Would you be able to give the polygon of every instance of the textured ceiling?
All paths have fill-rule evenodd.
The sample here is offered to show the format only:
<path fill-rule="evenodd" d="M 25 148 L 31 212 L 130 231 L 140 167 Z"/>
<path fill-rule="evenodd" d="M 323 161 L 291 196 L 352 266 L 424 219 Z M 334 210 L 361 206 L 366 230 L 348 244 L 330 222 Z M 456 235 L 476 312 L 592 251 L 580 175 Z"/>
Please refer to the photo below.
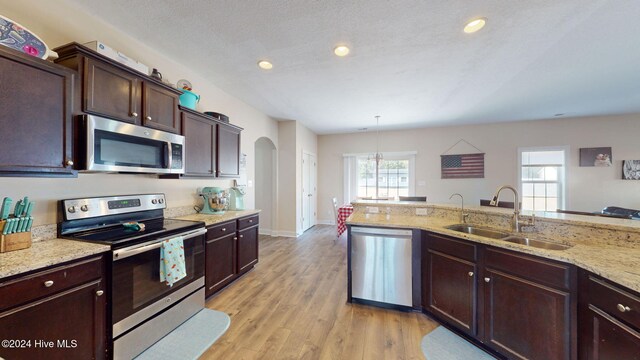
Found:
<path fill-rule="evenodd" d="M 560 113 L 572 116 L 615 114 L 640 112 L 640 0 L 537 0 L 518 1 L 490 0 L 295 0 L 193 0 L 189 1 L 143 0 L 71 0 L 79 6 L 184 64 L 192 67 L 219 87 L 275 118 L 299 120 L 317 133 L 348 132 L 375 125 L 374 115 L 380 114 L 383 129 L 551 118 Z M 488 17 L 487 27 L 476 34 L 463 34 L 464 22 L 479 16 Z M 331 51 L 338 42 L 349 45 L 353 51 L 345 58 L 337 58 Z M 257 69 L 256 62 L 264 58 L 274 63 L 274 69 L 267 72 Z"/>

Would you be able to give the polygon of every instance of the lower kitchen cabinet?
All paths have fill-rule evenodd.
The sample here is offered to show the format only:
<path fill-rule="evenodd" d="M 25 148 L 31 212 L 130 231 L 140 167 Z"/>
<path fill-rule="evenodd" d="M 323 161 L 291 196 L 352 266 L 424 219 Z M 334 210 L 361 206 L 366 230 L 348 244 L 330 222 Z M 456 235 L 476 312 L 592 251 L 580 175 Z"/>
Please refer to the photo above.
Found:
<path fill-rule="evenodd" d="M 9 341 L 9 346 L 0 346 L 0 358 L 13 359 L 101 359 L 106 358 L 106 288 L 103 277 L 104 263 L 102 257 L 95 257 L 21 277 L 0 282 L 0 338 Z"/>
<path fill-rule="evenodd" d="M 251 269 L 258 261 L 258 233 L 259 215 L 253 215 L 235 220 L 213 225 L 207 228 L 205 283 L 206 287 L 205 295 L 209 297 L 226 286 Z"/>
<path fill-rule="evenodd" d="M 579 320 L 580 334 L 579 339 L 580 359 L 589 360 L 621 359 L 630 360 L 640 360 L 640 308 L 640 294 L 613 284 L 586 271 L 580 271 L 580 297 L 579 302 L 580 316 Z"/>
<path fill-rule="evenodd" d="M 237 250 L 237 273 L 243 273 L 251 269 L 258 261 L 258 227 L 256 224 L 255 226 L 238 231 Z"/>
<path fill-rule="evenodd" d="M 427 250 L 427 264 L 428 268 L 427 275 L 424 279 L 423 289 L 426 289 L 426 305 L 429 311 L 447 320 L 451 325 L 472 336 L 476 334 L 476 315 L 477 281 L 475 257 L 475 245 L 465 243 L 433 235 Z M 471 258 L 468 257 L 469 253 L 473 254 Z"/>
<path fill-rule="evenodd" d="M 426 245 L 423 258 L 427 261 L 423 275 L 426 300 L 424 309 L 446 324 L 485 346 L 490 350 L 510 359 L 577 359 L 577 274 L 574 266 L 533 256 L 474 243 L 442 235 L 427 233 L 424 241 Z"/>

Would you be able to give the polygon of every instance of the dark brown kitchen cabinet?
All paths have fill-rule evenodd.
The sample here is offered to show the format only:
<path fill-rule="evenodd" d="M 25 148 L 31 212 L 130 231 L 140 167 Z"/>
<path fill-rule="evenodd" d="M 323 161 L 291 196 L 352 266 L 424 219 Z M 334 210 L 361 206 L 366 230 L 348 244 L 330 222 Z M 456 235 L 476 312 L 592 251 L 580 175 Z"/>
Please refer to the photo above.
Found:
<path fill-rule="evenodd" d="M 143 87 L 143 125 L 149 127 L 169 132 L 177 133 L 181 133 L 181 124 L 178 107 L 179 103 L 179 96 L 175 91 L 171 91 L 148 82 L 144 82 Z"/>
<path fill-rule="evenodd" d="M 72 177 L 78 174 L 73 170 L 72 145 L 72 104 L 74 72 L 46 61 L 32 57 L 5 47 L 0 47 L 0 126 L 2 130 L 0 145 L 0 176 L 63 176 Z"/>
<path fill-rule="evenodd" d="M 444 319 L 462 331 L 475 336 L 477 327 L 476 322 L 476 315 L 477 281 L 476 249 L 475 245 L 436 235 L 432 235 L 429 239 L 427 249 L 427 277 L 423 279 L 426 303 L 425 304 L 429 311 Z"/>
<path fill-rule="evenodd" d="M 8 359 L 33 359 L 37 358 L 58 359 L 106 359 L 106 288 L 102 275 L 105 264 L 100 256 L 55 267 L 29 275 L 0 281 L 0 296 L 3 300 L 0 306 L 0 339 L 14 341 L 12 346 L 1 346 L 0 357 Z"/>
<path fill-rule="evenodd" d="M 580 359 L 591 360 L 620 359 L 640 360 L 640 294 L 605 280 L 581 269 L 580 274 L 579 322 L 580 330 L 579 343 Z"/>
<path fill-rule="evenodd" d="M 575 325 L 577 320 L 576 315 L 577 308 L 576 289 L 577 281 L 575 267 L 562 263 L 491 247 L 486 247 L 484 255 L 485 267 L 482 276 L 484 303 L 483 315 L 484 329 L 483 342 L 502 354 L 510 358 L 533 359 L 576 359 Z"/>
<path fill-rule="evenodd" d="M 206 288 L 205 295 L 209 297 L 229 284 L 251 269 L 258 261 L 258 233 L 259 215 L 252 215 L 245 217 L 210 226 L 207 229 L 206 263 L 205 280 Z"/>
<path fill-rule="evenodd" d="M 89 113 L 140 125 L 142 113 L 141 103 L 142 97 L 142 82 L 138 76 L 122 70 L 100 60 L 85 56 L 83 63 L 82 96 L 83 111 Z"/>
<path fill-rule="evenodd" d="M 255 226 L 238 231 L 237 250 L 237 272 L 240 274 L 250 270 L 258 261 L 258 227 L 256 224 Z"/>
<path fill-rule="evenodd" d="M 470 242 L 465 240 L 426 232 L 423 248 L 423 268 L 424 310 L 479 344 L 483 344 L 489 350 L 507 358 L 520 359 L 577 359 L 577 274 L 574 266 L 534 256 Z"/>
<path fill-rule="evenodd" d="M 235 229 L 235 220 L 230 222 L 210 227 L 207 234 L 206 249 L 206 268 L 205 275 L 206 291 L 206 296 L 209 296 L 222 288 L 232 281 L 236 274 L 236 249 L 237 235 Z"/>
<path fill-rule="evenodd" d="M 84 46 L 76 43 L 71 43 L 54 49 L 59 56 L 55 63 L 68 67 L 77 71 L 79 75 L 75 85 L 78 90 L 75 96 L 77 104 L 74 109 L 74 115 L 88 113 L 138 125 L 145 126 L 175 133 L 180 133 L 181 129 L 178 107 L 180 91 L 115 61 Z"/>
<path fill-rule="evenodd" d="M 194 111 L 188 111 L 184 110 L 181 112 L 182 120 L 182 135 L 185 136 L 185 176 L 215 177 L 216 168 L 216 158 L 217 124 L 206 117 Z"/>
<path fill-rule="evenodd" d="M 218 126 L 217 153 L 217 177 L 235 177 L 239 176 L 240 144 L 240 134 L 242 129 L 232 125 L 221 123 Z"/>

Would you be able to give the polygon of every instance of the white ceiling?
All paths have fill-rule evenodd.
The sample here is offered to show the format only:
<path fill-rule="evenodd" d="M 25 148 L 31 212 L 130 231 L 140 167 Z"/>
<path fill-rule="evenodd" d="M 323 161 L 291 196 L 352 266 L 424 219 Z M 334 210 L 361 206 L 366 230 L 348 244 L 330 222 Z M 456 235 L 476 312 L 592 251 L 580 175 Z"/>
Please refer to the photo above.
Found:
<path fill-rule="evenodd" d="M 348 132 L 375 125 L 374 115 L 381 115 L 381 128 L 386 129 L 550 118 L 559 113 L 574 116 L 633 113 L 640 112 L 640 2 L 635 0 L 352 0 L 193 0 L 189 1 L 145 0 L 72 0 L 79 6 L 204 75 L 208 80 L 274 118 L 298 120 L 317 133 Z M 463 34 L 464 22 L 479 16 L 488 17 L 487 27 L 476 34 Z M 331 51 L 339 42 L 349 45 L 353 51 L 345 58 L 337 58 Z M 274 69 L 265 73 L 256 66 L 257 60 L 265 58 L 274 64 Z"/>

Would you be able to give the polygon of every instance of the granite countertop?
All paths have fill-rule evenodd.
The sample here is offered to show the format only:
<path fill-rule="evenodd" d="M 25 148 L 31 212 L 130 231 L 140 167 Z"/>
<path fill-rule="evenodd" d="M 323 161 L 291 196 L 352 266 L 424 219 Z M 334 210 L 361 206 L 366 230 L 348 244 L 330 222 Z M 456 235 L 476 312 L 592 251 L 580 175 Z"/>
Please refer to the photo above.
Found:
<path fill-rule="evenodd" d="M 31 247 L 27 249 L 13 251 L 4 253 L 0 253 L 0 279 L 14 275 L 24 273 L 92 255 L 102 253 L 110 250 L 110 246 L 106 245 L 63 239 L 52 239 L 43 241 L 33 242 Z"/>
<path fill-rule="evenodd" d="M 177 217 L 175 218 L 181 220 L 200 221 L 205 222 L 206 226 L 208 226 L 244 217 L 257 214 L 261 211 L 257 209 L 249 209 L 251 210 L 233 211 L 228 210 L 223 214 L 194 214 L 183 216 Z"/>
<path fill-rule="evenodd" d="M 640 249 L 590 243 L 573 243 L 570 239 L 560 238 L 545 238 L 537 234 L 525 233 L 523 235 L 530 238 L 556 242 L 573 246 L 565 250 L 546 250 L 499 240 L 492 239 L 450 230 L 445 227 L 459 222 L 437 217 L 376 214 L 353 213 L 347 220 L 347 224 L 352 225 L 390 227 L 420 229 L 464 239 L 475 242 L 525 253 L 573 264 L 633 290 L 640 292 Z"/>

